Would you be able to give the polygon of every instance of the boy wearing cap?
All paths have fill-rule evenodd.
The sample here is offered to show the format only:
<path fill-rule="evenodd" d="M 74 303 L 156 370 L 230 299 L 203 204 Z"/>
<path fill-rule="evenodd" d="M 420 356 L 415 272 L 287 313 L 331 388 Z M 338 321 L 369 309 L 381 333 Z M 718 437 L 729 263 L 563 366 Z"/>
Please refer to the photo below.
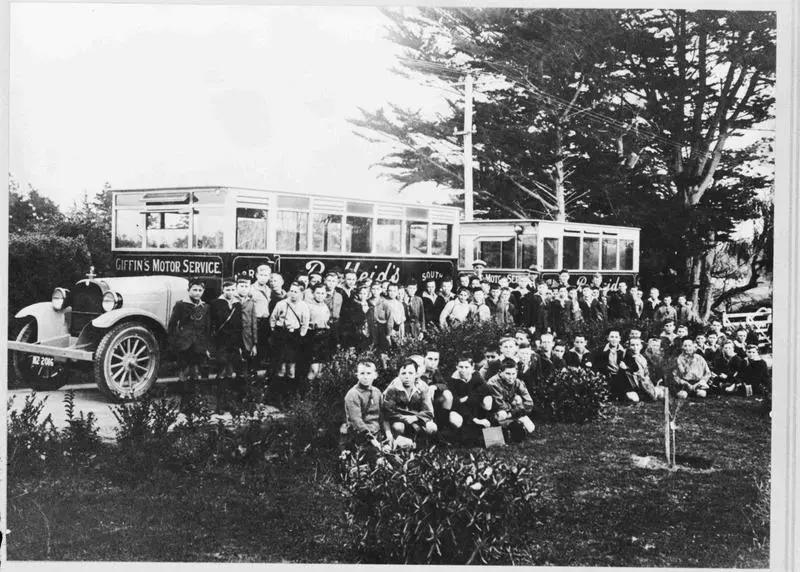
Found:
<path fill-rule="evenodd" d="M 486 263 L 481 259 L 477 259 L 472 262 L 473 270 L 474 274 L 479 280 L 483 280 L 483 272 L 486 267 Z"/>
<path fill-rule="evenodd" d="M 251 290 L 250 278 L 244 277 L 237 278 L 237 297 L 241 305 L 242 319 L 242 349 L 245 360 L 246 368 L 246 373 L 254 372 L 257 364 L 258 346 L 258 323 L 256 315 L 255 302 L 250 294 Z"/>

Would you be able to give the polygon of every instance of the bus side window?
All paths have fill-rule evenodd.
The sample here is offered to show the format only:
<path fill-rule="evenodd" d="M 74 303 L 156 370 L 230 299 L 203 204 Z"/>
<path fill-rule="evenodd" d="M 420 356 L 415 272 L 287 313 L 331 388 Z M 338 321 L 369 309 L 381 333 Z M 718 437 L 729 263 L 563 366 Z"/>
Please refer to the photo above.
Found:
<path fill-rule="evenodd" d="M 116 210 L 115 239 L 114 248 L 142 248 L 142 243 L 141 212 L 137 210 Z"/>
<path fill-rule="evenodd" d="M 564 236 L 563 239 L 564 246 L 563 257 L 563 268 L 571 270 L 579 269 L 580 255 L 580 236 Z"/>
<path fill-rule="evenodd" d="M 527 234 L 522 236 L 519 245 L 521 251 L 519 255 L 520 258 L 518 267 L 522 269 L 527 269 L 532 265 L 537 265 L 537 234 Z"/>
<path fill-rule="evenodd" d="M 410 255 L 417 254 L 425 255 L 428 254 L 428 222 L 421 222 L 407 221 L 406 246 L 406 253 Z"/>
<path fill-rule="evenodd" d="M 221 207 L 204 207 L 193 210 L 194 222 L 194 241 L 193 248 L 214 249 L 221 249 L 223 245 L 224 212 Z"/>
<path fill-rule="evenodd" d="M 315 213 L 312 222 L 312 249 L 316 252 L 341 252 L 342 238 L 342 215 L 334 214 Z"/>
<path fill-rule="evenodd" d="M 452 225 L 448 224 L 432 223 L 431 226 L 432 235 L 430 253 L 432 255 L 449 255 L 452 251 Z"/>
<path fill-rule="evenodd" d="M 583 236 L 583 270 L 598 270 L 599 268 L 600 257 L 599 238 L 593 237 L 589 237 Z"/>
<path fill-rule="evenodd" d="M 346 222 L 346 230 L 345 234 L 346 244 L 346 251 L 352 253 L 371 253 L 372 231 L 372 227 L 373 219 L 359 216 L 348 215 Z"/>
<path fill-rule="evenodd" d="M 277 211 L 276 246 L 277 250 L 290 251 L 308 251 L 309 198 L 286 195 L 280 195 L 277 200 L 278 212 Z"/>
<path fill-rule="evenodd" d="M 634 241 L 632 240 L 620 239 L 620 270 L 633 270 L 634 266 Z"/>
<path fill-rule="evenodd" d="M 602 243 L 602 264 L 604 270 L 617 270 L 617 238 L 605 238 L 604 236 Z"/>
<path fill-rule="evenodd" d="M 246 208 L 239 207 L 236 211 L 236 248 L 240 250 L 263 250 L 267 248 L 268 209 Z"/>
<path fill-rule="evenodd" d="M 164 212 L 151 212 L 146 214 L 146 245 L 150 248 L 189 248 L 189 212 L 166 211 Z"/>
<path fill-rule="evenodd" d="M 558 270 L 560 239 L 551 237 L 543 239 L 543 263 L 544 269 L 551 270 Z"/>

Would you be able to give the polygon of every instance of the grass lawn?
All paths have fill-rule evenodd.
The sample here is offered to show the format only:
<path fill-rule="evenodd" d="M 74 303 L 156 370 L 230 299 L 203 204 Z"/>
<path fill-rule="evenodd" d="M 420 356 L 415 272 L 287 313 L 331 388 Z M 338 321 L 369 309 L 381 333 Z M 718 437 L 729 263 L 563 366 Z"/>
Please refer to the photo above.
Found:
<path fill-rule="evenodd" d="M 529 442 L 496 450 L 499 457 L 531 459 L 534 476 L 543 476 L 542 510 L 532 518 L 515 564 L 638 566 L 768 567 L 768 525 L 762 511 L 769 504 L 770 422 L 754 399 L 714 397 L 684 406 L 678 417 L 677 450 L 692 465 L 676 471 L 636 466 L 633 456 L 663 459 L 663 404 L 611 405 L 604 418 L 586 425 L 540 424 Z M 354 562 L 359 557 L 348 550 L 349 536 L 344 514 L 347 498 L 333 475 L 332 461 L 307 454 L 276 462 L 256 471 L 235 464 L 204 471 L 187 471 L 185 467 L 162 467 L 145 475 L 129 479 L 114 461 L 115 448 L 106 446 L 88 466 L 44 478 L 19 476 L 9 467 L 9 559 L 268 562 Z"/>

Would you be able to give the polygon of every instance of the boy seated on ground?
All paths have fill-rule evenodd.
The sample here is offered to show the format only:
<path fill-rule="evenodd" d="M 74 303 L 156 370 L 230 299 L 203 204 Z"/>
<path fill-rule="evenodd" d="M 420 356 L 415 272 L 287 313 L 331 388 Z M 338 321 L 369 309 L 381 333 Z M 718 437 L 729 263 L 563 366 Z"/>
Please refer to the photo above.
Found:
<path fill-rule="evenodd" d="M 431 436 L 437 433 L 438 427 L 433 420 L 434 416 L 433 407 L 428 386 L 418 378 L 418 365 L 413 359 L 405 359 L 399 370 L 398 375 L 387 387 L 383 394 L 383 410 L 385 418 L 390 426 L 392 434 L 396 437 L 401 435 L 411 438 L 422 436 Z"/>
<path fill-rule="evenodd" d="M 703 355 L 710 367 L 712 362 L 719 354 L 721 350 L 718 344 L 718 335 L 714 332 L 709 332 L 705 337 L 706 341 L 705 348 L 703 352 Z"/>
<path fill-rule="evenodd" d="M 629 340 L 629 346 L 628 351 L 625 357 L 625 361 L 628 366 L 626 373 L 634 390 L 635 397 L 631 401 L 638 402 L 640 397 L 652 401 L 656 400 L 660 393 L 651 380 L 649 370 L 649 365 L 646 358 L 642 353 L 642 342 L 641 338 L 634 337 Z"/>
<path fill-rule="evenodd" d="M 594 361 L 596 370 L 607 377 L 609 390 L 612 396 L 630 401 L 638 400 L 635 389 L 627 375 L 628 364 L 624 362 L 625 352 L 620 343 L 621 338 L 619 330 L 611 329 L 608 334 L 606 346 L 596 355 Z"/>
<path fill-rule="evenodd" d="M 555 340 L 555 344 L 552 351 L 552 360 L 555 372 L 562 371 L 566 366 L 565 358 L 566 350 L 566 343 L 562 340 Z"/>
<path fill-rule="evenodd" d="M 647 347 L 643 353 L 648 362 L 650 373 L 650 379 L 657 385 L 665 378 L 665 359 L 661 349 L 661 340 L 659 336 L 651 335 L 648 340 Z"/>
<path fill-rule="evenodd" d="M 678 351 L 676 351 L 676 340 L 678 340 L 677 344 L 681 343 L 675 330 L 676 325 L 675 320 L 670 318 L 664 322 L 660 336 L 661 342 L 661 350 L 663 355 L 668 358 L 669 356 L 677 355 Z"/>
<path fill-rule="evenodd" d="M 592 369 L 592 352 L 587 349 L 586 345 L 587 345 L 585 334 L 576 334 L 573 341 L 573 346 L 565 355 L 565 365 L 568 367 L 579 367 L 587 369 Z"/>
<path fill-rule="evenodd" d="M 745 359 L 747 356 L 748 337 L 748 333 L 747 329 L 741 327 L 735 331 L 735 337 L 733 341 L 734 345 L 734 349 L 736 353 L 741 359 Z"/>
<path fill-rule="evenodd" d="M 758 346 L 754 344 L 747 345 L 746 359 L 740 361 L 736 387 L 747 397 L 752 396 L 754 392 L 758 394 L 762 394 L 771 387 L 771 382 L 766 362 L 761 358 Z"/>
<path fill-rule="evenodd" d="M 512 440 L 521 440 L 532 431 L 532 424 L 527 417 L 533 411 L 533 402 L 529 393 L 523 382 L 517 378 L 517 363 L 512 359 L 506 358 L 501 361 L 499 372 L 488 380 L 487 384 L 491 390 L 494 403 L 494 409 L 493 422 L 499 425 L 508 427 L 511 433 Z M 527 424 L 519 419 L 527 418 Z"/>
<path fill-rule="evenodd" d="M 501 365 L 504 360 L 509 359 L 515 362 L 521 371 L 522 365 L 519 361 L 518 352 L 519 350 L 518 343 L 514 337 L 507 336 L 501 338 L 498 343 L 499 354 L 497 359 L 487 363 L 485 367 L 480 372 L 482 377 L 487 381 L 494 376 L 500 371 Z"/>
<path fill-rule="evenodd" d="M 696 353 L 696 346 L 694 340 L 687 336 L 682 340 L 682 353 L 678 356 L 672 376 L 678 399 L 685 399 L 689 396 L 695 396 L 699 398 L 705 398 L 709 387 L 708 384 L 712 374 L 704 358 Z"/>
<path fill-rule="evenodd" d="M 710 385 L 717 391 L 721 393 L 733 393 L 737 388 L 738 382 L 737 378 L 743 361 L 735 352 L 733 340 L 728 339 L 723 344 L 721 350 L 709 364 L 712 374 Z"/>
<path fill-rule="evenodd" d="M 351 445 L 364 454 L 368 462 L 374 466 L 381 449 L 381 440 L 392 445 L 393 439 L 388 423 L 383 419 L 382 407 L 383 403 L 383 396 L 380 390 L 372 385 L 377 376 L 376 364 L 368 360 L 360 360 L 357 365 L 357 383 L 345 394 L 344 405 L 346 417 L 346 434 Z"/>
<path fill-rule="evenodd" d="M 554 350 L 556 345 L 553 334 L 549 333 L 544 333 L 539 337 L 540 346 L 536 354 L 535 372 L 531 375 L 525 375 L 525 381 L 529 388 L 537 384 L 544 383 L 556 372 L 564 367 L 564 361 L 555 354 Z"/>
<path fill-rule="evenodd" d="M 438 368 L 440 360 L 440 352 L 434 348 L 427 348 L 424 354 L 423 371 L 419 378 L 427 384 L 432 392 L 431 398 L 435 400 L 437 395 L 446 388 L 447 383 Z"/>
<path fill-rule="evenodd" d="M 447 388 L 443 391 L 436 418 L 437 424 L 443 429 L 447 427 L 460 432 L 464 442 L 479 442 L 479 434 L 478 429 L 490 426 L 494 402 L 491 389 L 475 369 L 473 359 L 467 355 L 463 355 L 458 358 L 456 370 L 448 380 Z"/>
<path fill-rule="evenodd" d="M 484 353 L 484 357 L 475 367 L 476 371 L 480 372 L 485 370 L 488 364 L 498 359 L 498 354 L 497 350 L 493 349 L 487 349 Z"/>

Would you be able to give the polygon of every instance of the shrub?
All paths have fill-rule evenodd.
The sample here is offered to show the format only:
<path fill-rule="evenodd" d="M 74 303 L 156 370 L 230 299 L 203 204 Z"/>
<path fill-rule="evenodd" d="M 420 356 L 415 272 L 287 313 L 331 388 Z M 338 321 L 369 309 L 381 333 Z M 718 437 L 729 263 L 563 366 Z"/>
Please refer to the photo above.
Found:
<path fill-rule="evenodd" d="M 179 411 L 177 403 L 172 399 L 154 400 L 150 394 L 146 394 L 142 399 L 137 402 L 119 405 L 112 408 L 112 412 L 119 425 L 115 430 L 117 442 L 121 445 L 152 440 L 160 440 L 165 437 L 171 425 L 177 420 Z"/>
<path fill-rule="evenodd" d="M 538 410 L 537 417 L 549 420 L 583 423 L 597 418 L 608 401 L 609 397 L 606 378 L 599 373 L 581 368 L 568 368 L 556 373 L 547 380 L 530 388 L 532 398 Z"/>
<path fill-rule="evenodd" d="M 48 233 L 23 233 L 9 235 L 9 283 L 14 285 L 9 290 L 9 312 L 11 317 L 20 309 L 30 304 L 49 300 L 54 287 L 61 286 L 69 288 L 87 272 L 91 263 L 85 239 L 81 237 L 70 238 Z"/>
<path fill-rule="evenodd" d="M 65 393 L 64 402 L 67 426 L 59 432 L 60 443 L 64 456 L 71 457 L 80 462 L 88 461 L 96 454 L 101 442 L 96 416 L 93 412 L 86 414 L 82 411 L 75 415 L 74 391 L 70 390 Z"/>
<path fill-rule="evenodd" d="M 46 459 L 54 450 L 58 435 L 49 414 L 42 419 L 42 414 L 47 398 L 38 399 L 36 393 L 30 393 L 25 398 L 24 405 L 18 410 L 13 407 L 13 398 L 9 399 L 7 405 L 8 416 L 7 435 L 7 464 L 9 472 L 13 474 L 37 474 L 43 467 Z"/>
<path fill-rule="evenodd" d="M 537 493 L 524 465 L 499 462 L 487 453 L 466 456 L 452 451 L 441 452 L 434 449 L 395 457 L 395 462 L 379 464 L 377 468 L 365 474 L 356 474 L 348 486 L 351 495 L 347 516 L 355 537 L 353 545 L 364 561 L 386 563 L 433 563 L 464 564 L 497 562 L 513 541 L 512 533 L 530 527 L 533 499 Z"/>

